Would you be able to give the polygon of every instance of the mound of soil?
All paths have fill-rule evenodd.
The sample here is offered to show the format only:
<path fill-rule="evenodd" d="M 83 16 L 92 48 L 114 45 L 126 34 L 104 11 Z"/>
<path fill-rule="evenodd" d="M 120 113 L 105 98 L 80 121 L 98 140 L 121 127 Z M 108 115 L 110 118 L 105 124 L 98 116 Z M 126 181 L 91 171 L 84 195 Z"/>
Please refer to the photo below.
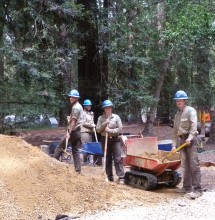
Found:
<path fill-rule="evenodd" d="M 94 167 L 88 167 L 86 172 L 83 167 L 83 175 L 77 174 L 74 170 L 73 165 L 60 162 L 43 153 L 38 147 L 34 147 L 17 137 L 0 135 L 0 171 L 1 175 L 0 186 L 1 193 L 0 196 L 0 219 L 48 219 L 54 219 L 58 213 L 76 214 L 87 213 L 85 212 L 106 208 L 119 202 L 125 200 L 132 200 L 132 198 L 138 200 L 139 196 L 132 196 L 132 192 L 125 190 L 126 186 L 122 186 L 117 184 L 109 184 L 104 181 L 105 177 L 100 166 L 100 172 Z M 96 172 L 96 178 L 94 177 L 93 172 Z M 85 172 L 88 174 L 85 177 Z"/>
<path fill-rule="evenodd" d="M 1 179 L 0 184 L 1 192 L 5 192 L 0 197 L 1 208 L 0 219 L 21 219 L 24 217 L 29 217 L 29 219 L 36 219 L 40 216 L 44 219 L 53 219 L 53 214 L 71 211 L 75 213 L 86 210 L 100 208 L 103 202 L 110 199 L 109 193 L 111 189 L 107 189 L 108 186 L 101 182 L 91 179 L 86 180 L 84 176 L 79 175 L 74 172 L 72 167 L 51 158 L 39 149 L 28 144 L 24 141 L 16 137 L 12 137 L 0 135 L 0 148 L 1 152 L 0 159 L 0 165 Z M 6 200 L 7 205 L 4 204 Z"/>

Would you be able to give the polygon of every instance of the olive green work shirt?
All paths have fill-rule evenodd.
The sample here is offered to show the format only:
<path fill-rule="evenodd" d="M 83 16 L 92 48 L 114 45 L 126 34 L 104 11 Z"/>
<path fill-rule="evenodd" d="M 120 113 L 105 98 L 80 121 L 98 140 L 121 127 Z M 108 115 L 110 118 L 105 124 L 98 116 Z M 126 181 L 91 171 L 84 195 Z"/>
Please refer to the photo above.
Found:
<path fill-rule="evenodd" d="M 188 139 L 191 140 L 198 134 L 197 127 L 197 114 L 196 110 L 193 107 L 187 106 L 186 105 L 183 111 L 178 111 L 175 116 L 174 120 L 173 133 L 173 147 L 177 147 L 178 143 L 178 138 L 183 135 L 188 134 Z"/>
<path fill-rule="evenodd" d="M 81 126 L 81 132 L 93 133 L 94 117 L 94 113 L 91 111 L 84 110 L 83 113 L 83 122 Z"/>
<path fill-rule="evenodd" d="M 119 135 L 119 133 L 122 129 L 122 122 L 120 118 L 117 114 L 112 114 L 110 118 L 109 117 L 109 122 L 108 127 L 110 130 L 108 132 L 108 136 L 114 136 Z M 99 117 L 97 122 L 96 129 L 99 134 L 100 132 L 102 136 L 105 136 L 106 132 L 105 131 L 106 125 L 105 120 L 106 122 L 107 118 L 104 114 Z"/>
<path fill-rule="evenodd" d="M 75 102 L 72 106 L 72 108 L 70 116 L 70 122 L 72 118 L 75 118 L 77 120 L 75 126 L 73 130 L 74 131 L 80 128 L 83 121 L 83 109 L 79 102 Z M 70 124 L 69 123 L 68 130 L 71 132 Z"/>

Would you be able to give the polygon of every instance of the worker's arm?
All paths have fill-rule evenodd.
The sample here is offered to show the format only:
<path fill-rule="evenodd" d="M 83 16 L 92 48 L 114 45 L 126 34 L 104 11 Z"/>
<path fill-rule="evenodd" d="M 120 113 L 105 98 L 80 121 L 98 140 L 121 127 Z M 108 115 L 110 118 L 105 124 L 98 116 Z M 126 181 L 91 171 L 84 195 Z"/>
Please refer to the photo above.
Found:
<path fill-rule="evenodd" d="M 80 110 L 77 108 L 72 108 L 72 113 L 71 111 L 70 118 L 68 127 L 67 131 L 68 129 L 69 134 L 71 134 L 71 133 L 74 129 L 76 125 L 77 121 L 80 116 Z"/>
<path fill-rule="evenodd" d="M 86 128 L 94 128 L 95 126 L 95 124 L 93 123 L 86 123 L 88 122 L 82 124 L 82 126 Z"/>
<path fill-rule="evenodd" d="M 77 120 L 76 118 L 71 118 L 70 121 L 68 128 L 69 135 L 70 134 L 72 134 L 70 133 L 74 130 Z"/>
<path fill-rule="evenodd" d="M 116 117 L 116 127 L 114 128 L 115 127 L 112 128 L 110 123 L 108 127 L 107 125 L 106 131 L 110 134 L 114 135 L 115 134 L 119 134 L 119 133 L 122 129 L 122 122 L 119 116 L 117 114 Z"/>
<path fill-rule="evenodd" d="M 83 122 L 82 126 L 86 128 L 95 128 L 96 127 L 93 120 L 90 122 L 85 122 L 87 121 Z"/>
<path fill-rule="evenodd" d="M 177 128 L 178 126 L 176 124 L 176 115 L 174 119 L 173 130 L 173 138 L 172 151 L 175 150 L 178 144 L 178 139 L 177 132 L 178 132 Z"/>
<path fill-rule="evenodd" d="M 90 114 L 91 115 L 86 115 L 86 113 L 83 114 L 83 121 L 82 126 L 86 128 L 90 129 L 95 127 L 94 120 L 94 116 L 93 112 L 90 112 Z M 87 117 L 87 116 L 88 116 L 88 120 Z"/>
<path fill-rule="evenodd" d="M 189 135 L 186 141 L 187 144 L 189 145 L 193 139 L 198 133 L 197 128 L 197 114 L 195 109 L 191 109 L 189 113 L 190 127 Z"/>
<path fill-rule="evenodd" d="M 104 120 L 104 117 L 100 116 L 98 119 L 96 127 L 96 131 L 99 133 L 102 133 L 105 129 L 107 125 L 109 122 L 108 118 L 107 120 Z"/>

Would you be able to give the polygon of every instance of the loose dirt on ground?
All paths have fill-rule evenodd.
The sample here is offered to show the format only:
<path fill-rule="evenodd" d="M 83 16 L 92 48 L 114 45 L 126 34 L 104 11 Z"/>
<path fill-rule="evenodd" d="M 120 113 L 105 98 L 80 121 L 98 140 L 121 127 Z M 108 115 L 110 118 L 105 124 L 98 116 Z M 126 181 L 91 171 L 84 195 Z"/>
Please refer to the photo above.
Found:
<path fill-rule="evenodd" d="M 143 204 L 151 206 L 156 205 L 162 201 L 168 201 L 169 199 L 180 198 L 180 195 L 176 194 L 173 189 L 164 187 L 154 191 L 150 192 L 115 183 L 110 184 L 105 182 L 105 176 L 101 167 L 85 166 L 82 167 L 82 176 L 76 173 L 72 164 L 57 161 L 40 150 L 39 145 L 44 144 L 44 140 L 54 140 L 62 136 L 65 132 L 64 128 L 39 131 L 34 131 L 22 133 L 19 137 L 0 135 L 0 171 L 1 175 L 0 184 L 0 219 L 19 220 L 23 219 L 28 220 L 40 219 L 45 220 L 53 220 L 57 214 L 64 214 L 81 217 L 83 214 L 90 213 L 100 210 L 109 210 L 113 207 L 122 206 L 129 207 L 133 205 Z M 214 166 L 207 168 L 203 168 L 204 186 L 213 189 L 214 175 Z M 160 139 L 171 139 L 171 127 L 164 127 L 156 127 L 155 129 Z M 137 134 L 141 129 L 143 125 L 129 125 L 123 129 L 128 132 Z"/>

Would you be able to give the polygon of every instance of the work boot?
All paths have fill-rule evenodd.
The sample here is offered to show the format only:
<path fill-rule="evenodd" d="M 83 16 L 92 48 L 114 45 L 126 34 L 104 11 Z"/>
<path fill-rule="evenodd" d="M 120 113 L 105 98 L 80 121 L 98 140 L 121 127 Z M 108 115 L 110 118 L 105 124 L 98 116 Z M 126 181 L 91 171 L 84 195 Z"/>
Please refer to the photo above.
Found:
<path fill-rule="evenodd" d="M 124 185 L 125 183 L 125 179 L 121 177 L 118 179 L 118 183 Z"/>
<path fill-rule="evenodd" d="M 111 177 L 107 177 L 106 180 L 107 183 L 114 182 L 114 180 L 113 176 L 109 176 Z"/>
<path fill-rule="evenodd" d="M 114 178 L 108 178 L 107 176 L 106 181 L 106 182 L 110 182 L 108 183 L 114 182 Z"/>
<path fill-rule="evenodd" d="M 183 187 L 181 188 L 176 189 L 176 192 L 179 193 L 191 193 L 193 191 L 191 189 L 187 189 Z"/>
<path fill-rule="evenodd" d="M 82 170 L 77 170 L 76 173 L 82 175 L 83 175 L 81 171 Z"/>
<path fill-rule="evenodd" d="M 195 199 L 203 195 L 203 192 L 199 191 L 195 191 L 190 193 L 189 193 L 185 196 L 187 196 L 191 199 Z"/>

